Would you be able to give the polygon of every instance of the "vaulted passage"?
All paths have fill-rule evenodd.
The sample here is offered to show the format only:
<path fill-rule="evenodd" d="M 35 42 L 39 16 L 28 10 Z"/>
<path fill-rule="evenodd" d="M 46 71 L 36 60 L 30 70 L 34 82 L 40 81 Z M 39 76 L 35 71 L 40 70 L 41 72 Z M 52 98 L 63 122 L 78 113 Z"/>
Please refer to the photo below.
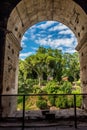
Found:
<path fill-rule="evenodd" d="M 20 41 L 25 31 L 30 27 L 38 22 L 49 20 L 54 21 L 58 21 L 66 25 L 73 31 L 77 38 L 78 42 L 78 44 L 76 48 L 79 53 L 80 61 L 80 66 L 81 78 L 83 93 L 86 93 L 87 91 L 87 16 L 83 9 L 75 2 L 72 0 L 21 0 L 15 7 L 10 14 L 8 19 L 7 22 L 7 26 L 6 31 L 4 36 L 5 38 L 3 53 L 4 55 L 3 54 L 4 61 L 2 62 L 3 66 L 3 71 L 1 71 L 1 74 L 4 76 L 1 76 L 2 85 L 2 94 L 15 94 L 17 93 L 18 85 L 18 66 L 19 52 L 21 49 Z M 16 107 L 16 99 L 14 98 L 5 98 L 2 102 L 1 107 L 2 105 L 3 111 L 2 109 L 3 116 L 6 115 L 12 114 L 15 111 Z M 87 104 L 87 100 L 85 97 L 83 101 L 83 102 L 86 109 Z"/>

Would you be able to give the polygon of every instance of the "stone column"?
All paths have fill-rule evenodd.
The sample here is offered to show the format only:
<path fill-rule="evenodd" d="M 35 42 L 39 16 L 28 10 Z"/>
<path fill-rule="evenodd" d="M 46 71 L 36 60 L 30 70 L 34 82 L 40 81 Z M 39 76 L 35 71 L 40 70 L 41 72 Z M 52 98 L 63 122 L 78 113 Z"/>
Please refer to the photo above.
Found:
<path fill-rule="evenodd" d="M 7 94 L 5 95 L 9 94 L 14 95 L 12 94 L 17 94 L 18 86 L 18 64 L 19 58 L 20 44 L 14 35 L 15 34 L 12 34 L 11 32 L 7 34 L 6 37 L 5 53 L 4 62 L 4 67 L 3 82 L 3 94 Z M 3 111 L 2 115 L 3 113 L 3 116 L 12 116 L 16 110 L 17 98 L 18 97 L 12 96 L 6 96 L 2 98 L 2 103 Z"/>
<path fill-rule="evenodd" d="M 87 93 L 87 33 L 80 42 L 76 48 L 79 52 L 80 64 L 80 76 L 82 89 L 82 93 L 85 94 Z M 86 111 L 87 109 L 87 95 L 84 95 L 83 98 L 82 106 Z"/>
<path fill-rule="evenodd" d="M 4 61 L 4 57 L 5 43 L 5 34 L 4 30 L 0 28 L 0 95 L 2 94 L 3 82 L 3 75 Z M 1 96 L 0 97 L 0 118 L 2 115 L 2 103 Z"/>

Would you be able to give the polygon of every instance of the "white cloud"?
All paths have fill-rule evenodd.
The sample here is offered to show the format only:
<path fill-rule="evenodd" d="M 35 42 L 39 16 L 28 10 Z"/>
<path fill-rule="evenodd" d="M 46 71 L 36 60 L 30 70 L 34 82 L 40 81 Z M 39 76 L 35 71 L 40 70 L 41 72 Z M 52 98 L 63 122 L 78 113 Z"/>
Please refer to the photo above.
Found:
<path fill-rule="evenodd" d="M 68 29 L 68 27 L 60 23 L 61 24 L 59 24 L 55 26 L 50 28 L 49 31 L 56 31 Z"/>
<path fill-rule="evenodd" d="M 29 30 L 29 31 L 34 29 L 37 28 L 37 25 L 34 25 L 30 27 Z"/>
<path fill-rule="evenodd" d="M 31 32 L 30 37 L 33 41 L 36 37 L 36 35 L 32 33 Z"/>
<path fill-rule="evenodd" d="M 35 26 L 34 24 L 33 26 L 29 28 L 28 33 L 28 34 L 32 33 L 31 34 L 35 32 L 37 28 L 36 24 Z"/>
<path fill-rule="evenodd" d="M 35 41 L 37 44 L 45 46 L 48 45 L 48 44 L 45 38 L 44 39 L 42 38 L 37 39 L 39 40 L 35 40 Z"/>
<path fill-rule="evenodd" d="M 53 48 L 57 48 L 61 46 L 68 47 L 74 47 L 75 48 L 76 43 L 77 45 L 77 40 L 76 42 L 75 37 L 67 38 L 57 39 L 47 38 L 49 37 L 45 38 L 40 38 L 37 40 L 36 41 L 37 44 L 45 46 L 49 46 Z"/>
<path fill-rule="evenodd" d="M 37 51 L 39 49 L 35 47 L 31 47 L 32 50 Z"/>
<path fill-rule="evenodd" d="M 21 43 L 23 41 L 29 40 L 28 39 L 28 37 L 27 37 L 23 35 Z"/>
<path fill-rule="evenodd" d="M 34 53 L 32 52 L 28 52 L 24 53 L 22 53 L 21 52 L 20 57 L 26 57 Z"/>
<path fill-rule="evenodd" d="M 64 46 L 65 48 L 70 47 L 74 49 L 77 44 L 77 41 L 74 34 L 73 33 L 68 27 L 60 23 L 54 26 L 47 30 L 50 31 L 51 33 L 51 31 L 55 31 L 55 32 L 50 34 L 48 31 L 48 34 L 46 35 L 43 34 L 44 37 L 43 37 L 39 35 L 38 34 L 39 38 L 38 36 L 37 40 L 35 40 L 36 43 L 44 46 L 49 46 L 53 48 L 57 48 L 61 46 Z M 47 29 L 49 21 L 48 23 L 44 25 L 45 24 L 41 24 L 42 29 L 44 27 L 45 28 L 46 27 Z M 50 25 L 54 23 L 52 22 L 51 22 Z M 63 37 L 62 35 L 63 33 Z M 55 36 L 56 34 L 56 38 Z M 67 36 L 68 35 L 70 36 Z"/>
<path fill-rule="evenodd" d="M 37 33 L 36 36 L 40 37 L 41 35 L 41 33 Z"/>
<path fill-rule="evenodd" d="M 68 53 L 73 53 L 77 51 L 73 48 L 68 48 L 64 51 Z"/>
<path fill-rule="evenodd" d="M 43 36 L 44 38 L 46 35 L 46 29 L 51 26 L 56 22 L 53 21 L 47 21 L 47 22 L 37 25 L 35 25 L 29 28 L 28 33 L 25 33 L 29 35 L 30 39 L 34 40 L 35 38 Z M 37 29 L 43 29 L 38 33 L 36 33 Z M 23 37 L 22 39 L 23 41 L 28 39 L 25 38 L 27 37 Z"/>
<path fill-rule="evenodd" d="M 61 30 L 58 34 L 69 35 L 67 34 L 74 35 L 72 31 L 69 29 L 65 30 Z"/>
<path fill-rule="evenodd" d="M 47 21 L 46 23 L 38 25 L 37 27 L 41 29 L 46 29 L 51 26 L 56 22 L 53 21 Z"/>
<path fill-rule="evenodd" d="M 27 46 L 25 42 L 23 41 L 21 41 L 21 46 L 24 48 L 28 47 Z"/>
<path fill-rule="evenodd" d="M 21 59 L 23 61 L 26 59 L 24 58 L 19 57 L 19 59 Z"/>
<path fill-rule="evenodd" d="M 27 34 L 28 40 L 29 38 L 33 40 L 35 39 L 37 34 L 35 33 L 37 28 L 37 26 L 35 25 L 31 27 L 30 27 L 28 31 L 27 30 Z"/>
<path fill-rule="evenodd" d="M 48 35 L 47 37 L 48 39 L 53 37 L 51 36 L 53 35 Z"/>

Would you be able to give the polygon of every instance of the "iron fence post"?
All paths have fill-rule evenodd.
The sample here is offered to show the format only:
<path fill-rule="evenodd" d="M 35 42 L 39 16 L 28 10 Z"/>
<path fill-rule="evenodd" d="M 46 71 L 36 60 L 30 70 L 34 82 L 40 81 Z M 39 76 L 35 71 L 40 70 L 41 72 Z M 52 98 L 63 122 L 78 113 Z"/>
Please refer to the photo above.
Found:
<path fill-rule="evenodd" d="M 22 130 L 24 130 L 25 124 L 25 95 L 23 95 L 23 115 L 22 126 Z"/>
<path fill-rule="evenodd" d="M 77 128 L 77 120 L 76 107 L 76 95 L 74 93 L 74 118 L 75 128 Z"/>

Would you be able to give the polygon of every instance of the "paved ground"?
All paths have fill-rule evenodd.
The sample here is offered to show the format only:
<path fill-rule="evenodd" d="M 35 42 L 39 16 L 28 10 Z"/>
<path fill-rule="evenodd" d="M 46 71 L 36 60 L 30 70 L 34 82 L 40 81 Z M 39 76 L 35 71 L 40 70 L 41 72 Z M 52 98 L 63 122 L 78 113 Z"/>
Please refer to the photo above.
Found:
<path fill-rule="evenodd" d="M 54 113 L 56 118 L 59 117 L 57 118 L 66 117 L 70 117 L 74 116 L 74 108 L 66 109 L 56 109 L 55 111 L 53 107 L 53 110 L 50 110 L 50 113 Z M 29 111 L 25 111 L 25 117 L 27 117 L 27 116 L 31 118 L 31 119 L 37 117 L 42 117 L 43 115 L 42 116 L 42 111 L 40 110 L 31 110 Z M 81 109 L 77 108 L 76 110 L 77 116 L 86 116 L 87 118 L 87 112 Z M 15 112 L 13 116 L 18 117 L 22 117 L 22 111 L 17 111 L 16 114 Z"/>
<path fill-rule="evenodd" d="M 9 123 L 6 122 L 0 123 L 0 126 L 3 125 L 1 126 L 5 126 L 5 128 L 1 127 L 0 128 L 0 130 L 76 130 L 74 126 L 75 122 L 74 121 L 74 118 L 73 119 L 73 120 L 70 120 L 70 118 L 69 119 L 68 121 L 68 118 L 69 117 L 73 117 L 74 117 L 74 112 L 74 110 L 73 109 L 70 109 L 66 110 L 52 111 L 52 113 L 55 113 L 56 118 L 59 118 L 57 122 L 55 119 L 55 122 L 50 122 L 43 120 L 44 121 L 40 120 L 44 118 L 41 117 L 43 117 L 41 111 L 26 111 L 25 116 L 26 117 L 28 118 L 28 122 L 25 123 L 25 125 L 27 125 L 32 128 L 27 128 L 27 127 L 23 129 L 24 128 L 17 127 L 19 128 L 15 127 L 8 127 L 10 126 Z M 81 121 L 81 117 L 82 119 L 82 122 L 79 122 L 78 121 L 77 119 L 77 124 L 78 126 L 77 130 L 87 130 L 87 113 L 82 110 L 78 109 L 77 112 L 77 116 L 79 120 L 80 118 L 80 121 Z M 15 123 L 15 120 L 12 124 L 12 126 L 15 126 L 22 125 L 22 122 L 19 121 L 19 118 Z M 22 117 L 22 111 L 18 112 L 17 112 L 15 117 Z M 37 120 L 36 122 L 31 120 L 32 119 L 36 119 L 36 118 L 38 119 L 39 117 L 39 123 Z M 62 117 L 64 118 L 61 120 L 60 120 Z M 84 115 L 85 118 L 82 118 Z M 67 117 L 67 118 L 65 118 L 63 117 Z M 16 125 L 17 124 L 19 125 Z"/>
<path fill-rule="evenodd" d="M 61 126 L 57 127 L 58 126 L 54 127 L 46 127 L 32 128 L 24 128 L 26 129 L 18 128 L 0 128 L 0 130 L 77 130 L 73 127 L 61 127 L 63 126 L 59 127 Z M 80 127 L 78 128 L 76 129 L 78 130 L 87 130 L 87 127 Z"/>

